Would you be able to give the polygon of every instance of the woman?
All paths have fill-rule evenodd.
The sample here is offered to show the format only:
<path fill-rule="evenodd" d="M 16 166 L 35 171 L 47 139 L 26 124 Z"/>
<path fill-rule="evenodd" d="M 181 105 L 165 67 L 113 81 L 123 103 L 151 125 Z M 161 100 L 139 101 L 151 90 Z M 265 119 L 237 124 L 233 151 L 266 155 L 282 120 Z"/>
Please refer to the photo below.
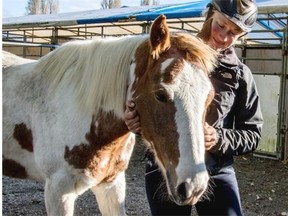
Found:
<path fill-rule="evenodd" d="M 201 38 L 213 48 L 221 53 L 218 65 L 210 76 L 210 78 L 215 90 L 215 97 L 207 112 L 206 121 L 204 130 L 206 153 L 205 158 L 207 167 L 211 181 L 208 195 L 202 198 L 196 205 L 196 209 L 199 215 L 242 215 L 241 205 L 238 185 L 235 173 L 233 167 L 233 156 L 251 152 L 256 149 L 261 136 L 261 132 L 263 121 L 260 106 L 259 97 L 253 77 L 251 72 L 247 66 L 240 62 L 235 53 L 233 46 L 238 38 L 248 33 L 251 29 L 256 20 L 257 14 L 257 8 L 254 0 L 213 0 L 208 5 L 208 9 L 202 29 L 198 35 Z M 163 198 L 164 188 L 159 189 L 163 179 L 152 155 L 148 153 L 145 179 L 146 187 L 146 191 L 151 211 L 153 215 L 191 215 L 191 206 L 179 206 L 172 202 Z M 134 109 L 134 103 L 129 100 L 125 114 L 125 121 L 128 129 L 136 133 L 141 131 L 139 117 Z"/>

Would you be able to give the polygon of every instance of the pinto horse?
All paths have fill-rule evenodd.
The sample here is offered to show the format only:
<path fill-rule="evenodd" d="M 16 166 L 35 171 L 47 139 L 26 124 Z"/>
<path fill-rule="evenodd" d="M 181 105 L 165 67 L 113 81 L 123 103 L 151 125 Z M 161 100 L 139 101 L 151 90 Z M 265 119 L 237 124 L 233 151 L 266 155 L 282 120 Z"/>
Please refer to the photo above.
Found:
<path fill-rule="evenodd" d="M 182 33 L 170 34 L 165 16 L 161 15 L 153 23 L 149 35 L 119 37 L 67 43 L 38 60 L 29 60 L 20 58 L 6 52 L 3 53 L 3 174 L 13 177 L 34 179 L 45 182 L 45 204 L 48 215 L 73 215 L 75 201 L 78 196 L 90 188 L 95 195 L 102 215 L 125 215 L 125 174 L 135 141 L 135 135 L 128 130 L 123 120 L 126 100 L 135 99 L 137 111 L 141 119 L 142 138 L 152 150 L 165 178 L 168 191 L 174 201 L 180 205 L 196 203 L 207 187 L 208 177 L 204 161 L 204 143 L 203 128 L 205 112 L 210 100 L 213 90 L 207 74 L 213 69 L 216 57 L 214 51 L 194 36 Z"/>

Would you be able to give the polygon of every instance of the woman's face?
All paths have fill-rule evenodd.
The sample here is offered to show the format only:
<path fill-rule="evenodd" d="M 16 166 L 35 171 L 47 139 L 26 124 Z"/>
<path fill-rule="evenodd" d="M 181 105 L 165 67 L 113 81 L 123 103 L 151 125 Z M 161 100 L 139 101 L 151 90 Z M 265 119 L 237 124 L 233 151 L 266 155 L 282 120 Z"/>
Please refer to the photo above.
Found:
<path fill-rule="evenodd" d="M 226 49 L 234 44 L 240 36 L 242 36 L 244 32 L 235 24 L 223 15 L 217 11 L 216 10 L 212 16 L 211 31 L 210 37 L 208 41 L 212 48 L 218 51 L 221 51 Z"/>

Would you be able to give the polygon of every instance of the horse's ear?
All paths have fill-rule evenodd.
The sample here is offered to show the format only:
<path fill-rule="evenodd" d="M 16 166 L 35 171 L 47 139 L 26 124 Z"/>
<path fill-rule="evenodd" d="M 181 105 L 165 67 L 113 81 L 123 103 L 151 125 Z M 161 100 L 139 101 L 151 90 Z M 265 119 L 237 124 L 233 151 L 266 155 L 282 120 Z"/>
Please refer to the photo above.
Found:
<path fill-rule="evenodd" d="M 162 15 L 156 18 L 156 19 L 153 23 L 150 32 L 150 48 L 152 57 L 157 60 L 159 57 L 161 53 L 170 48 L 170 34 L 169 29 L 166 22 L 166 16 Z"/>

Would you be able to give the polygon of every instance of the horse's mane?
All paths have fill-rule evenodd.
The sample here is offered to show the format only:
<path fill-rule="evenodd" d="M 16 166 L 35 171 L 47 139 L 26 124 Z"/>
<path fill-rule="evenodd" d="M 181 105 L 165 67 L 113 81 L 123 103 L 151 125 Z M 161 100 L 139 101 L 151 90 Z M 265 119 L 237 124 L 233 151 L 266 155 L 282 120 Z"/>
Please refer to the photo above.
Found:
<path fill-rule="evenodd" d="M 40 71 L 49 82 L 50 88 L 54 92 L 60 84 L 63 86 L 68 86 L 73 89 L 73 94 L 76 98 L 76 103 L 86 112 L 93 114 L 97 114 L 101 108 L 106 111 L 114 110 L 117 116 L 122 117 L 126 95 L 129 73 L 129 66 L 135 50 L 147 37 L 139 36 L 125 36 L 127 37 L 99 39 L 87 41 L 80 41 L 68 42 L 42 58 L 36 66 L 34 71 Z"/>

